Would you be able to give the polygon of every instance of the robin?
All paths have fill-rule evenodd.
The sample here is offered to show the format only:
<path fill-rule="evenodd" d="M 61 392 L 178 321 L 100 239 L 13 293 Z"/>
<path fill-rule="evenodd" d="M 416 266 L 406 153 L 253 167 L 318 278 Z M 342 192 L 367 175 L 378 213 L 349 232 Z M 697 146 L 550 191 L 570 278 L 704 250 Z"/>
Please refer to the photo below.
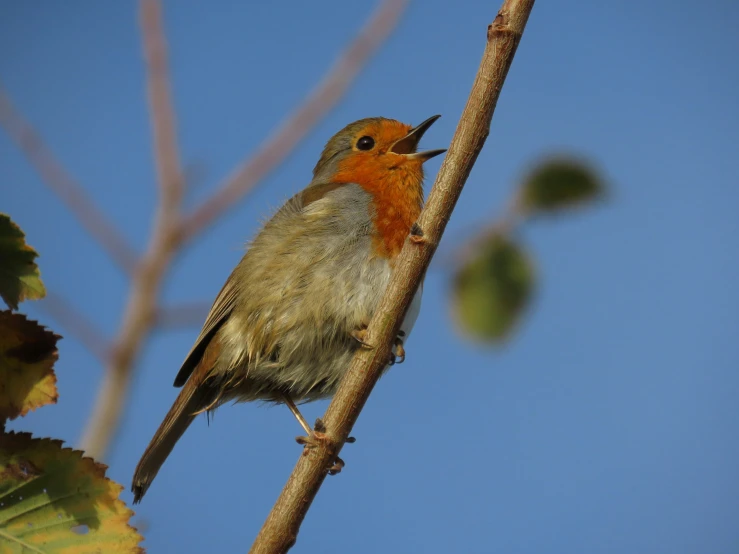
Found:
<path fill-rule="evenodd" d="M 399 253 L 421 211 L 423 199 L 423 163 L 446 150 L 416 151 L 421 137 L 440 116 L 436 115 L 415 127 L 387 118 L 368 118 L 351 123 L 329 140 L 318 162 L 309 185 L 285 203 L 263 227 L 217 296 L 201 331 L 173 383 L 182 389 L 151 441 L 135 470 L 132 487 L 135 503 L 139 502 L 174 446 L 196 416 L 229 401 L 263 401 L 286 404 L 307 433 L 306 442 L 310 442 L 320 430 L 311 429 L 295 404 L 333 396 L 356 350 L 364 345 L 364 333 L 386 288 Z M 402 324 L 388 364 L 404 359 L 403 339 L 408 336 L 420 310 L 421 286 Z"/>

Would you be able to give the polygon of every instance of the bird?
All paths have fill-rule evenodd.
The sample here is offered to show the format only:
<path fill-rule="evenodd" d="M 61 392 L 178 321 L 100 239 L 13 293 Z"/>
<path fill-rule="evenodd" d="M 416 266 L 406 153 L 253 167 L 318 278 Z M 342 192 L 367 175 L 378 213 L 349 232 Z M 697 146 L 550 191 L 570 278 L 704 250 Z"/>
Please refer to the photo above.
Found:
<path fill-rule="evenodd" d="M 424 162 L 447 151 L 443 149 L 417 151 L 420 139 L 440 116 L 436 114 L 415 127 L 384 117 L 365 118 L 347 125 L 326 143 L 308 186 L 293 196 L 263 225 L 216 297 L 203 326 L 173 383 L 182 389 L 139 461 L 132 480 L 134 503 L 140 502 L 173 447 L 199 413 L 208 413 L 226 402 L 260 401 L 287 405 L 307 434 L 306 443 L 321 430 L 311 429 L 296 404 L 332 397 L 356 350 L 366 346 L 365 332 L 392 275 L 396 259 L 419 216 L 423 205 Z M 386 367 L 405 358 L 404 344 L 419 314 L 422 291 L 421 284 L 402 323 Z"/>

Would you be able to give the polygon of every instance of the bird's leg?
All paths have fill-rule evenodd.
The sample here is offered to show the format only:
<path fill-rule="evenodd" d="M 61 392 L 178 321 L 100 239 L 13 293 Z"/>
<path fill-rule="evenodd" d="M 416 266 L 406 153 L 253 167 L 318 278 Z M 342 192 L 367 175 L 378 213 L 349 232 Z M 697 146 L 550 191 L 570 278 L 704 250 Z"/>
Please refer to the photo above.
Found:
<path fill-rule="evenodd" d="M 313 447 L 317 446 L 320 441 L 326 441 L 325 427 L 321 419 L 317 419 L 314 428 L 311 428 L 306 419 L 305 419 L 292 399 L 288 394 L 283 394 L 283 400 L 306 432 L 306 436 L 300 436 L 296 437 L 296 442 L 305 446 Z"/>
<path fill-rule="evenodd" d="M 405 354 L 404 343 L 403 339 L 405 336 L 405 331 L 399 331 L 397 336 L 394 341 L 393 346 L 390 353 L 390 358 L 388 362 L 389 365 L 393 365 L 403 363 L 405 359 Z"/>
<path fill-rule="evenodd" d="M 283 400 L 299 423 L 308 435 L 312 435 L 313 431 L 307 421 L 299 410 L 297 406 L 288 394 L 283 394 Z"/>
<path fill-rule="evenodd" d="M 283 394 L 283 399 L 286 404 L 307 434 L 306 436 L 300 436 L 296 437 L 296 442 L 308 448 L 315 448 L 320 442 L 328 440 L 325 432 L 326 428 L 321 419 L 317 417 L 313 430 L 310 426 L 299 410 L 297 406 L 288 394 Z M 345 464 L 341 457 L 336 456 L 333 464 L 328 470 L 329 475 L 334 475 L 340 472 Z M 352 443 L 357 440 L 353 437 L 348 437 L 346 443 Z"/>

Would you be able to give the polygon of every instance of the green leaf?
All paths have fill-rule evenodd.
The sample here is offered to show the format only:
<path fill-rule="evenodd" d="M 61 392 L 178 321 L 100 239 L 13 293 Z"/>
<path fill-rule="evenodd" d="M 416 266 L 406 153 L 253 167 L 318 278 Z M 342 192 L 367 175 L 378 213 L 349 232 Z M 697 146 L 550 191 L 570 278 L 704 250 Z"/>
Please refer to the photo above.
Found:
<path fill-rule="evenodd" d="M 563 159 L 554 159 L 538 165 L 523 183 L 520 195 L 523 209 L 527 212 L 554 212 L 595 200 L 603 194 L 605 189 L 596 172 L 592 170 L 582 163 L 573 160 Z"/>
<path fill-rule="evenodd" d="M 0 310 L 0 422 L 22 416 L 31 410 L 57 401 L 56 377 L 53 370 L 53 366 L 58 356 L 56 343 L 59 337 L 34 321 L 27 319 L 24 315 Z"/>
<path fill-rule="evenodd" d="M 459 269 L 454 279 L 453 296 L 453 311 L 461 328 L 472 338 L 486 342 L 500 342 L 507 338 L 518 321 L 531 298 L 535 283 L 535 272 L 532 262 L 521 248 L 507 238 L 496 234 L 480 247 L 472 259 Z"/>
<path fill-rule="evenodd" d="M 25 553 L 82 554 L 102 553 L 111 554 L 144 552 L 139 545 L 143 537 L 128 523 L 133 513 L 118 497 L 123 487 L 105 477 L 106 466 L 84 456 L 82 452 L 62 447 L 62 441 L 47 439 L 33 439 L 29 433 L 0 433 L 0 554 Z"/>
<path fill-rule="evenodd" d="M 0 295 L 8 306 L 15 311 L 18 307 L 18 303 L 26 299 L 36 299 L 43 298 L 46 294 L 45 288 L 40 278 L 39 270 L 34 260 L 38 256 L 37 252 L 25 243 L 25 236 L 18 226 L 14 224 L 8 216 L 0 213 Z"/>

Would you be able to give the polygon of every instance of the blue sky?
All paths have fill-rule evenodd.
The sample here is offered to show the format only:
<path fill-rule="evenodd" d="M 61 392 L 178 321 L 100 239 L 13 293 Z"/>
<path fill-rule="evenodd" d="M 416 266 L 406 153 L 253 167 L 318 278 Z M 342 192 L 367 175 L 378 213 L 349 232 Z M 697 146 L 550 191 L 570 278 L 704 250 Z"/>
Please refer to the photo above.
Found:
<path fill-rule="evenodd" d="M 344 450 L 345 472 L 326 481 L 303 526 L 295 552 L 724 553 L 739 551 L 739 361 L 738 330 L 739 84 L 739 3 L 723 0 L 701 3 L 656 1 L 639 5 L 571 0 L 536 5 L 499 102 L 489 138 L 448 227 L 442 247 L 451 252 L 500 211 L 518 178 L 538 157 L 564 151 L 586 157 L 599 167 L 611 187 L 608 201 L 593 209 L 525 226 L 519 237 L 535 255 L 541 284 L 518 335 L 503 349 L 474 347 L 458 336 L 448 312 L 449 272 L 438 266 L 427 276 L 422 314 L 407 345 L 408 360 L 381 380 L 353 432 L 359 441 Z M 0 78 L 21 111 L 35 124 L 59 158 L 139 251 L 149 234 L 156 190 L 135 2 L 0 3 Z M 374 3 L 332 2 L 275 5 L 224 1 L 206 5 L 190 0 L 165 5 L 182 158 L 197 171 L 186 205 L 195 206 L 295 107 L 374 8 Z M 349 94 L 252 196 L 198 238 L 174 266 L 163 293 L 167 302 L 212 300 L 262 219 L 304 185 L 325 141 L 348 122 L 377 114 L 416 123 L 437 112 L 444 116 L 423 139 L 427 148 L 446 147 L 465 103 L 498 3 L 413 1 L 399 28 L 355 83 Z M 292 439 L 300 431 L 287 409 L 241 405 L 221 409 L 209 428 L 203 418 L 190 427 L 136 512 L 150 552 L 246 551 L 301 452 Z M 4 133 L 0 132 L 0 208 L 20 224 L 37 250 L 46 287 L 69 298 L 106 336 L 115 334 L 128 287 L 126 279 L 49 190 Z M 120 438 L 108 459 L 110 476 L 128 486 L 136 462 L 177 393 L 171 382 L 199 329 L 158 332 L 143 353 Z M 22 308 L 68 337 L 60 343 L 59 403 L 14 423 L 13 427 L 77 443 L 103 372 L 98 361 L 39 307 L 27 302 Z M 310 421 L 326 409 L 322 401 L 304 409 Z M 428 162 L 431 179 L 440 162 Z"/>

